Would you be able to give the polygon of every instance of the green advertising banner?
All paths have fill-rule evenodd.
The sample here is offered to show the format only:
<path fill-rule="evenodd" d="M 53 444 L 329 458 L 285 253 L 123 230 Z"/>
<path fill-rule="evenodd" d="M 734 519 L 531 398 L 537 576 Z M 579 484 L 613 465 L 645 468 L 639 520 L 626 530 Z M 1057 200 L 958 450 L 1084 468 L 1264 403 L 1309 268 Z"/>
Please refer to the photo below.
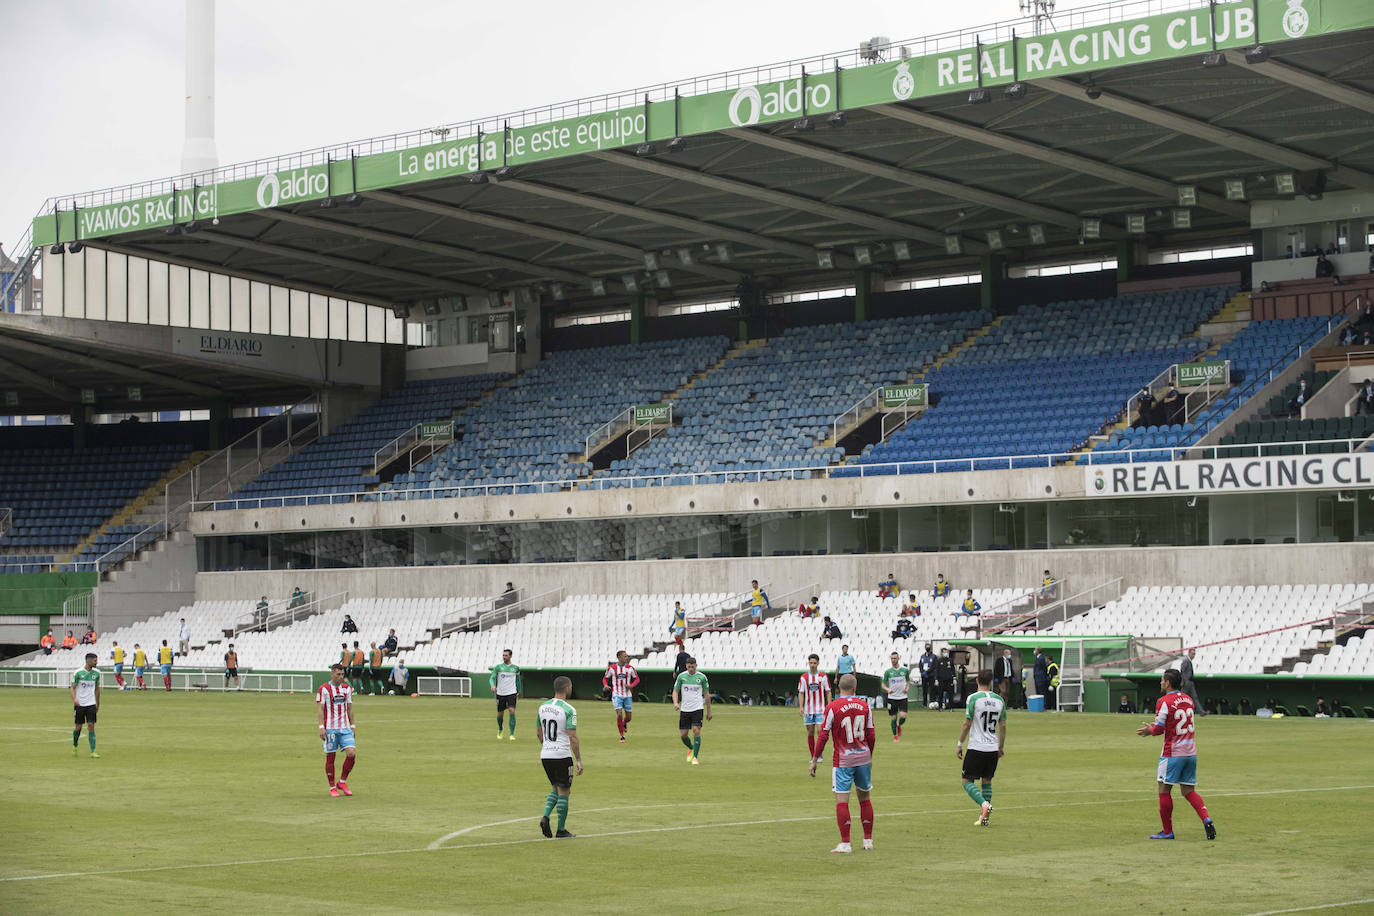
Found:
<path fill-rule="evenodd" d="M 34 219 L 33 245 L 106 237 L 188 221 L 264 209 L 360 191 L 377 190 L 446 177 L 704 133 L 790 120 L 801 116 L 901 102 L 1029 80 L 1104 71 L 1113 67 L 1199 55 L 1215 48 L 1228 49 L 1374 27 L 1374 4 L 1367 0 L 1226 0 L 1199 8 L 886 62 L 668 100 L 378 154 L 199 187 L 188 187 L 154 197 L 44 215 Z"/>
<path fill-rule="evenodd" d="M 452 420 L 446 421 L 437 421 L 422 423 L 420 427 L 420 440 L 440 440 L 451 441 L 454 437 L 454 424 Z"/>
<path fill-rule="evenodd" d="M 634 421 L 635 425 L 666 424 L 671 422 L 671 407 L 667 402 L 649 405 L 639 405 L 634 407 Z"/>
<path fill-rule="evenodd" d="M 887 408 L 916 407 L 928 406 L 928 387 L 924 382 L 910 385 L 894 386 L 887 386 L 882 389 L 882 407 Z"/>
<path fill-rule="evenodd" d="M 1210 384 L 1229 384 L 1228 364 L 1224 361 L 1204 361 L 1179 365 L 1178 370 L 1177 382 L 1180 387 Z"/>

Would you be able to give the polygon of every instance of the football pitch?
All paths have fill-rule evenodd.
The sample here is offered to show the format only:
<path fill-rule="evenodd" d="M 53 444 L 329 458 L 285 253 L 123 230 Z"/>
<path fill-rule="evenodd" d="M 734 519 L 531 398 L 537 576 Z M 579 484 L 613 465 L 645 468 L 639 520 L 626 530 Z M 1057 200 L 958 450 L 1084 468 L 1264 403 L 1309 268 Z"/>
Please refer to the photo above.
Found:
<path fill-rule="evenodd" d="M 1161 739 L 1134 736 L 1144 716 L 1008 714 L 1007 752 L 994 783 L 995 811 L 988 829 L 975 826 L 977 809 L 961 789 L 954 749 L 962 715 L 916 710 L 897 745 L 880 710 L 874 769 L 875 849 L 850 855 L 829 854 L 838 839 L 827 768 L 807 776 L 805 735 L 796 710 L 722 707 L 704 729 L 700 768 L 687 765 L 670 705 L 638 704 L 627 745 L 619 745 L 610 704 L 575 698 L 586 773 L 575 781 L 568 827 L 578 838 L 546 841 L 537 827 L 548 785 L 538 759 L 535 699 L 520 700 L 516 741 L 496 741 L 493 701 L 362 697 L 356 703 L 359 755 L 350 798 L 329 797 L 310 695 L 105 693 L 98 728 L 98 761 L 71 751 L 70 704 L 65 691 L 0 689 L 0 911 L 7 913 L 180 912 L 303 913 L 342 909 L 381 913 L 600 912 L 795 912 L 832 909 L 879 912 L 1254 913 L 1373 911 L 1374 721 L 1199 719 L 1199 788 L 1221 833 L 1210 843 L 1190 806 L 1175 803 L 1175 842 L 1147 840 L 1159 827 L 1154 777 Z"/>

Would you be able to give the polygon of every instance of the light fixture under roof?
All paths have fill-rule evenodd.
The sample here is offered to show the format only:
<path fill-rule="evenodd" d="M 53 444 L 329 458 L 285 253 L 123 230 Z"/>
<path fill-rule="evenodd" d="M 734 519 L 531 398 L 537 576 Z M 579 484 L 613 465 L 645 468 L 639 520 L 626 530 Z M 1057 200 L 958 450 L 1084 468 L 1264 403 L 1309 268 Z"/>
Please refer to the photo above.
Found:
<path fill-rule="evenodd" d="M 866 246 L 857 246 L 854 250 L 854 257 L 856 262 L 862 266 L 868 266 L 872 264 L 872 252 L 870 248 Z"/>
<path fill-rule="evenodd" d="M 1084 239 L 1093 240 L 1101 238 L 1101 220 L 1098 218 L 1086 218 L 1082 220 L 1081 234 Z"/>
<path fill-rule="evenodd" d="M 820 269 L 833 269 L 834 265 L 833 253 L 828 250 L 821 250 L 816 253 L 817 264 Z"/>
<path fill-rule="evenodd" d="M 1035 245 L 1044 245 L 1046 241 L 1046 236 L 1044 226 L 1040 224 L 1031 224 L 1028 228 L 1028 233 L 1029 241 Z"/>
<path fill-rule="evenodd" d="M 962 239 L 957 235 L 952 234 L 945 236 L 944 242 L 947 255 L 958 255 L 962 254 Z"/>
<path fill-rule="evenodd" d="M 1186 229 L 1191 228 L 1191 210 L 1184 208 L 1177 208 L 1172 211 L 1171 220 L 1173 228 L 1178 229 Z"/>
<path fill-rule="evenodd" d="M 1127 232 L 1134 235 L 1143 235 L 1146 231 L 1146 218 L 1145 214 L 1139 213 L 1126 214 L 1125 221 Z"/>
<path fill-rule="evenodd" d="M 894 242 L 892 247 L 894 258 L 900 261 L 911 260 L 910 244 L 904 240 L 899 240 Z"/>
<path fill-rule="evenodd" d="M 1177 186 L 1177 202 L 1179 207 L 1191 207 L 1197 205 L 1197 190 L 1195 186 L 1191 185 Z"/>
<path fill-rule="evenodd" d="M 591 288 L 593 296 L 606 296 L 606 287 L 604 279 L 598 278 L 593 278 L 591 281 Z"/>
<path fill-rule="evenodd" d="M 1229 201 L 1242 201 L 1246 199 L 1245 182 L 1243 178 L 1229 178 L 1224 180 L 1225 194 L 1225 198 Z"/>
<path fill-rule="evenodd" d="M 621 279 L 627 291 L 633 293 L 639 290 L 638 278 L 633 274 L 624 274 Z"/>
<path fill-rule="evenodd" d="M 994 251 L 1001 250 L 1004 246 L 1002 235 L 1000 230 L 995 229 L 986 231 L 986 237 L 988 248 Z"/>

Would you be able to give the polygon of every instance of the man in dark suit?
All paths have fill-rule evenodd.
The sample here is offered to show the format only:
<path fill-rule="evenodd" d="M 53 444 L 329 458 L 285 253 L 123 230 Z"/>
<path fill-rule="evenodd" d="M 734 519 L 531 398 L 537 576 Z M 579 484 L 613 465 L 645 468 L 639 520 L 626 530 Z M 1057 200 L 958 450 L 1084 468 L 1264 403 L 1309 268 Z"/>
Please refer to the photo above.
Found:
<path fill-rule="evenodd" d="M 993 686 L 1002 698 L 1007 707 L 1014 705 L 1014 696 L 1017 677 L 1015 671 L 1015 665 L 1010 648 L 1005 648 L 1002 656 L 995 660 Z"/>
<path fill-rule="evenodd" d="M 1047 696 L 1050 685 L 1050 678 L 1047 659 L 1041 647 L 1035 647 L 1035 660 L 1033 670 L 1033 677 L 1036 693 L 1041 696 Z"/>
<path fill-rule="evenodd" d="M 1206 711 L 1203 707 L 1198 696 L 1194 678 L 1193 660 L 1196 654 L 1196 648 L 1190 648 L 1178 666 L 1181 677 L 1181 690 L 1193 700 L 1196 715 L 1205 715 Z"/>

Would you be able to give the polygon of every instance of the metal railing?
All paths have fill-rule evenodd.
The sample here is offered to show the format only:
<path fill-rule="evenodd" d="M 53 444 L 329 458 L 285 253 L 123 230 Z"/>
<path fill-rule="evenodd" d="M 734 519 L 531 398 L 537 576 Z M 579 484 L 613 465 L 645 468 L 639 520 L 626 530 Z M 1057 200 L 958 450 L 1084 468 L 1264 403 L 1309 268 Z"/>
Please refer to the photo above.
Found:
<path fill-rule="evenodd" d="M 1240 445 L 1185 445 L 1150 448 L 1044 453 L 941 459 L 914 459 L 876 464 L 807 466 L 788 469 L 675 473 L 520 483 L 482 484 L 326 494 L 304 494 L 195 501 L 192 511 L 223 511 L 301 506 L 344 505 L 363 502 L 549 493 L 610 489 L 606 484 L 640 487 L 773 482 L 781 481 L 901 476 L 947 472 L 1047 468 L 1063 466 L 1104 466 L 1113 464 L 1157 462 L 1188 459 L 1228 457 L 1223 453 L 1239 449 L 1258 449 L 1261 455 L 1297 446 L 1303 455 L 1324 453 L 1317 446 L 1346 445 L 1349 452 L 1366 443 L 1364 439 L 1329 439 Z"/>
<path fill-rule="evenodd" d="M 479 632 L 524 616 L 535 611 L 561 603 L 564 590 L 562 586 L 527 597 L 525 588 L 519 589 L 475 602 L 446 615 L 441 620 L 439 631 L 441 637 L 460 630 L 474 630 Z M 557 600 L 549 600 L 555 596 Z"/>
<path fill-rule="evenodd" d="M 634 419 L 634 408 L 630 407 L 618 413 L 609 420 L 594 429 L 585 439 L 584 455 L 590 457 L 594 451 L 623 434 L 633 427 Z"/>
<path fill-rule="evenodd" d="M 752 605 L 752 590 L 729 595 L 724 598 L 690 611 L 684 618 L 688 635 L 695 635 L 706 630 L 733 629 L 733 621 L 741 611 Z M 762 583 L 759 590 L 766 595 L 770 583 Z M 765 607 L 771 606 L 771 595 L 766 602 Z M 697 625 L 693 626 L 693 621 L 697 621 Z"/>
<path fill-rule="evenodd" d="M 429 442 L 435 445 L 452 443 L 454 439 L 452 435 L 445 437 L 423 435 L 424 429 L 437 423 L 452 422 L 453 421 L 424 421 L 416 424 L 374 452 L 372 473 L 373 477 L 405 451 L 412 451 L 415 446 L 423 442 Z M 413 460 L 409 469 L 413 470 Z M 426 457 L 432 457 L 432 452 Z"/>
<path fill-rule="evenodd" d="M 66 597 L 63 602 L 60 627 L 63 632 L 70 630 L 77 632 L 84 633 L 87 626 L 94 627 L 95 617 L 95 594 L 92 589 Z"/>
<path fill-rule="evenodd" d="M 1184 397 L 1183 414 L 1183 422 L 1187 422 L 1204 408 L 1231 389 L 1230 373 L 1231 369 L 1231 360 L 1225 360 L 1225 381 L 1215 385 L 1210 378 L 1203 385 L 1190 386 L 1188 392 Z M 1200 402 L 1194 405 L 1195 396 L 1201 396 Z"/>
<path fill-rule="evenodd" d="M 97 207 L 218 184 L 364 156 L 459 140 L 567 119 L 643 106 L 647 102 L 672 100 L 681 95 L 694 95 L 800 78 L 803 73 L 812 74 L 875 64 L 853 47 L 845 50 L 667 82 L 459 122 L 446 122 L 431 128 L 355 140 L 194 172 L 80 193 L 59 195 L 46 200 L 36 215 L 43 216 L 64 209 Z M 1025 17 L 892 42 L 882 57 L 918 57 L 1000 42 L 1039 33 L 1040 25 L 1036 17 Z M 1055 13 L 1050 19 L 1055 31 L 1074 30 L 1178 11 L 1208 7 L 1208 0 L 1127 0 Z"/>
<path fill-rule="evenodd" d="M 310 597 L 313 593 L 301 593 L 307 600 L 293 606 L 291 597 L 270 602 L 264 612 L 255 608 L 240 618 L 233 628 L 233 636 L 252 631 L 267 632 L 328 611 L 340 609 L 349 599 L 347 590 L 320 597 Z"/>
<path fill-rule="evenodd" d="M 869 414 L 877 410 L 882 404 L 882 388 L 879 387 L 865 395 L 835 418 L 832 422 L 832 445 L 838 445 L 841 437 L 840 430 L 844 427 L 846 436 L 864 422 Z"/>
<path fill-rule="evenodd" d="M 1070 618 L 1120 599 L 1123 592 L 1123 577 L 1115 577 L 1103 583 L 1057 599 L 1040 606 L 1036 611 L 1036 623 L 1034 628 L 1038 631 L 1057 624 L 1062 624 Z"/>

